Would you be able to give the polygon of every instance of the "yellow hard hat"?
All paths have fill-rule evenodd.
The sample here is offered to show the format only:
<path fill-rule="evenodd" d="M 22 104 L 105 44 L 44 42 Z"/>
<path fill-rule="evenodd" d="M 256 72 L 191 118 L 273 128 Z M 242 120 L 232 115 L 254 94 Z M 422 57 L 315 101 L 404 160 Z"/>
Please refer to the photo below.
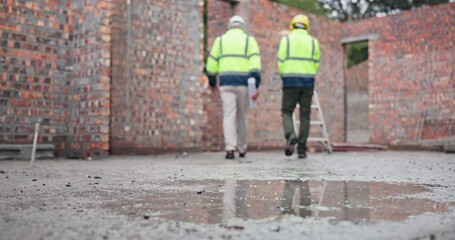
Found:
<path fill-rule="evenodd" d="M 295 28 L 294 25 L 295 24 L 299 23 L 305 25 L 306 27 L 306 29 L 308 29 L 310 28 L 309 19 L 306 15 L 300 14 L 299 14 L 295 16 L 290 23 L 289 28 L 291 30 L 293 30 Z"/>

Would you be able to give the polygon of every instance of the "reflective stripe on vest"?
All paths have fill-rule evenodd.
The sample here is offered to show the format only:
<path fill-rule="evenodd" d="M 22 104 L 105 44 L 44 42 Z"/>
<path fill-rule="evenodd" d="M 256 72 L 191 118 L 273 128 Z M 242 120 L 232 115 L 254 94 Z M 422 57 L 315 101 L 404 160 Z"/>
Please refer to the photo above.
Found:
<path fill-rule="evenodd" d="M 281 76 L 285 78 L 291 78 L 295 77 L 302 78 L 311 78 L 315 77 L 315 74 L 304 74 L 294 73 L 291 73 L 287 74 L 282 74 Z"/>
<path fill-rule="evenodd" d="M 223 76 L 227 76 L 225 75 L 232 76 L 249 76 L 249 73 L 241 72 L 223 72 L 218 75 Z"/>
<path fill-rule="evenodd" d="M 222 36 L 220 36 L 220 57 L 217 59 L 213 57 L 212 58 L 217 60 L 215 61 L 217 61 L 225 57 L 243 58 L 248 59 L 254 56 L 259 56 L 259 54 L 258 53 L 254 53 L 250 55 L 246 55 L 248 54 L 249 44 L 249 37 L 247 34 L 246 39 L 246 44 L 245 51 L 244 55 L 240 54 L 223 54 L 222 41 Z"/>
<path fill-rule="evenodd" d="M 290 43 L 289 36 L 286 36 L 287 44 L 287 48 L 286 59 L 284 60 L 279 59 L 280 62 L 284 62 L 286 60 L 306 61 L 317 62 L 321 61 L 319 60 L 314 59 L 315 45 L 314 38 L 312 38 L 312 51 L 311 58 L 295 57 L 291 57 L 290 54 Z"/>

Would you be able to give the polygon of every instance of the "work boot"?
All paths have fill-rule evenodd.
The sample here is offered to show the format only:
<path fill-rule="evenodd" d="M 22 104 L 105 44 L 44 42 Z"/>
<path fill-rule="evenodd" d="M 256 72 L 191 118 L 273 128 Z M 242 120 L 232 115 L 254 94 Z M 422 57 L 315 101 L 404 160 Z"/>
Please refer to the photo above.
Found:
<path fill-rule="evenodd" d="M 246 152 L 241 153 L 243 152 L 239 152 L 239 157 L 244 158 L 245 157 L 247 152 L 245 151 Z"/>
<path fill-rule="evenodd" d="M 225 158 L 228 159 L 235 159 L 234 152 L 235 151 L 227 151 L 226 154 Z"/>
<path fill-rule="evenodd" d="M 307 157 L 306 152 L 307 152 L 307 148 L 306 145 L 300 144 L 299 143 L 297 150 L 298 154 L 298 157 L 299 159 L 303 159 Z"/>
<path fill-rule="evenodd" d="M 295 147 L 296 142 L 297 144 L 297 139 L 295 138 L 289 138 L 291 139 L 287 139 L 285 150 L 285 154 L 286 156 L 290 156 L 294 153 Z"/>

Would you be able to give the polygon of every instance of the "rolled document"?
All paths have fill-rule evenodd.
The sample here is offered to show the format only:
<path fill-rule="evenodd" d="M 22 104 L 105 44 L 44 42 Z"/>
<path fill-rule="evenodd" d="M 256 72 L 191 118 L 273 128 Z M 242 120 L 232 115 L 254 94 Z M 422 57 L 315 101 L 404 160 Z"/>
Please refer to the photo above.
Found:
<path fill-rule="evenodd" d="M 249 102 L 249 106 L 252 108 L 256 108 L 257 104 L 255 100 L 252 99 L 252 96 L 256 94 L 256 79 L 251 77 L 248 80 L 248 88 Z"/>

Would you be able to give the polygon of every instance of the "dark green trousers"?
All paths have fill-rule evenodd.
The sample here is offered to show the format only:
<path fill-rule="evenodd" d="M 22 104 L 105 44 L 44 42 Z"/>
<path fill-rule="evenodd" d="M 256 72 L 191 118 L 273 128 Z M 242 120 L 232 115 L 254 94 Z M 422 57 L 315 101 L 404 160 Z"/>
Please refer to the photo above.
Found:
<path fill-rule="evenodd" d="M 307 208 L 311 206 L 310 192 L 309 181 L 293 180 L 286 180 L 285 185 L 284 194 L 282 202 L 282 206 L 284 210 L 282 213 L 284 214 L 297 215 L 303 217 L 303 218 L 311 216 L 311 211 Z M 298 191 L 299 195 L 298 202 L 293 201 L 295 196 Z M 297 205 L 299 206 L 296 210 L 293 205 Z"/>
<path fill-rule="evenodd" d="M 282 117 L 284 129 L 285 138 L 288 139 L 293 138 L 297 138 L 294 127 L 294 123 L 292 117 L 292 115 L 296 107 L 296 104 L 299 103 L 300 107 L 300 129 L 298 137 L 298 153 L 304 153 L 308 150 L 306 145 L 310 127 L 311 104 L 314 88 L 288 87 L 283 89 L 282 106 Z"/>

